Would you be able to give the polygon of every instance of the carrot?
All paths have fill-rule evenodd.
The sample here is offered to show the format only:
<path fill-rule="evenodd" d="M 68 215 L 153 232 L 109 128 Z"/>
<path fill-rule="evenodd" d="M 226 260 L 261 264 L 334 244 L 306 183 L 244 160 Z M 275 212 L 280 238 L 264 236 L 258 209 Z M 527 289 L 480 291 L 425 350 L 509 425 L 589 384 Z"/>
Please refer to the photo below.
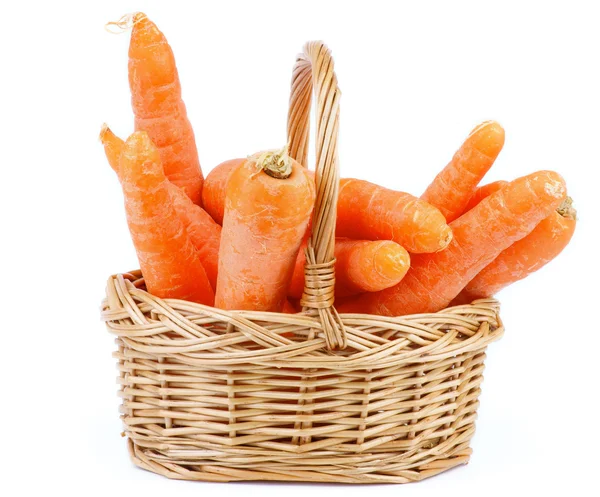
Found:
<path fill-rule="evenodd" d="M 568 196 L 557 210 L 541 221 L 529 234 L 506 249 L 470 281 L 459 296 L 461 301 L 470 302 L 476 299 L 490 297 L 507 286 L 522 279 L 543 267 L 560 254 L 570 241 L 574 233 L 576 224 L 576 211 L 572 206 L 572 199 Z"/>
<path fill-rule="evenodd" d="M 184 190 L 194 203 L 200 204 L 203 180 L 194 135 L 181 94 L 181 88 L 173 52 L 164 35 L 144 13 L 135 13 L 131 19 L 132 28 L 129 52 L 129 79 L 136 130 L 145 130 L 159 151 L 166 176 L 170 181 Z"/>
<path fill-rule="evenodd" d="M 395 285 L 404 277 L 410 266 L 410 257 L 407 251 L 401 246 L 394 242 L 386 240 L 380 241 L 366 241 L 336 238 L 335 255 L 336 259 L 335 270 L 336 281 L 335 286 L 335 293 L 337 297 L 341 297 L 358 294 L 366 291 L 373 292 L 382 290 Z M 294 298 L 301 298 L 304 287 L 304 267 L 307 259 L 304 252 L 305 244 L 303 244 L 297 259 L 288 295 Z"/>
<path fill-rule="evenodd" d="M 475 207 L 480 202 L 485 198 L 499 190 L 509 183 L 506 181 L 500 180 L 479 187 L 477 188 L 469 201 L 463 213 L 468 211 Z"/>
<path fill-rule="evenodd" d="M 212 169 L 205 179 L 202 192 L 202 203 L 203 207 L 208 213 L 218 224 L 222 225 L 223 220 L 227 180 L 232 170 L 240 165 L 246 159 L 233 159 L 224 162 Z"/>
<path fill-rule="evenodd" d="M 440 211 L 426 202 L 406 193 L 390 190 L 366 181 L 355 179 L 341 179 L 340 183 L 336 230 L 337 236 L 356 239 L 371 240 L 385 239 L 394 241 L 413 253 L 435 252 L 444 249 L 452 240 L 452 232 Z"/>
<path fill-rule="evenodd" d="M 171 202 L 171 196 L 158 151 L 147 134 L 143 132 L 135 132 L 126 141 L 120 159 L 119 168 L 125 203 L 128 225 L 148 291 L 157 297 L 182 299 L 209 305 L 213 305 L 214 293 L 197 253 L 184 227 Z"/>
<path fill-rule="evenodd" d="M 284 303 L 298 253 L 312 211 L 315 198 L 315 185 L 303 167 L 288 156 L 285 148 L 281 151 L 256 154 L 232 171 L 228 181 L 221 243 L 215 305 L 220 308 L 271 311 L 280 311 Z"/>
<path fill-rule="evenodd" d="M 295 308 L 290 302 L 288 299 L 285 299 L 283 304 L 282 311 L 283 313 L 292 314 L 296 314 L 297 312 Z"/>
<path fill-rule="evenodd" d="M 183 190 L 168 182 L 169 191 L 171 196 L 171 201 L 197 251 L 212 287 L 216 288 L 218 265 L 218 256 L 221 232 L 221 227 L 200 207 L 192 202 Z M 105 154 L 111 166 L 119 176 L 119 159 L 125 143 L 112 132 L 108 126 L 104 123 L 100 135 L 100 139 L 104 146 Z"/>
<path fill-rule="evenodd" d="M 381 292 L 366 294 L 339 307 L 340 312 L 360 312 L 387 315 L 400 315 L 438 311 L 446 307 L 475 275 L 494 260 L 501 252 L 526 235 L 543 219 L 559 206 L 565 196 L 564 180 L 556 173 L 549 171 L 540 171 L 513 181 L 504 188 L 486 198 L 473 209 L 451 223 L 454 239 L 446 250 L 433 254 L 423 254 L 413 257 L 410 270 L 399 284 Z"/>
<path fill-rule="evenodd" d="M 439 208 L 448 223 L 459 217 L 464 211 L 477 186 L 496 159 L 504 144 L 504 130 L 496 121 L 488 121 L 481 124 L 474 129 L 446 167 L 439 173 L 420 198 Z"/>

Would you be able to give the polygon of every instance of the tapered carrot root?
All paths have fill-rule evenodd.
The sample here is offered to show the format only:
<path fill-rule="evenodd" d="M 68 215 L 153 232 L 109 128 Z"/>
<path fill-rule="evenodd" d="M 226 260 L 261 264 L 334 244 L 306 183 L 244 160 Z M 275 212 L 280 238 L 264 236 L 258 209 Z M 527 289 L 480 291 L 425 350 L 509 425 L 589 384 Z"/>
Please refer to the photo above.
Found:
<path fill-rule="evenodd" d="M 401 315 L 438 311 L 446 307 L 475 275 L 494 260 L 501 252 L 531 232 L 536 225 L 560 205 L 566 194 L 564 180 L 556 173 L 549 171 L 541 171 L 513 181 L 505 187 L 483 200 L 474 208 L 450 224 L 455 237 L 447 249 L 438 253 L 417 255 L 412 258 L 410 271 L 398 285 L 380 292 L 363 295 L 337 308 L 342 312 L 356 312 L 387 315 Z"/>
<path fill-rule="evenodd" d="M 441 212 L 430 204 L 407 193 L 390 190 L 366 181 L 355 179 L 341 179 L 340 185 L 337 215 L 336 232 L 337 236 L 365 240 L 393 240 L 412 253 L 428 253 L 442 250 L 447 247 L 452 238 L 452 232 Z"/>
<path fill-rule="evenodd" d="M 205 179 L 202 192 L 202 203 L 203 207 L 206 211 L 218 224 L 222 225 L 223 221 L 227 181 L 231 171 L 240 165 L 246 159 L 233 159 L 224 162 L 212 169 Z"/>
<path fill-rule="evenodd" d="M 364 292 L 375 292 L 394 286 L 403 278 L 410 266 L 410 257 L 407 251 L 396 243 L 388 240 L 376 241 L 368 241 L 337 238 L 335 248 L 335 255 L 336 259 L 335 270 L 336 279 L 335 292 L 336 297 L 341 297 L 358 294 Z M 301 298 L 304 287 L 304 268 L 306 261 L 304 251 L 301 247 L 296 263 L 288 295 L 293 298 Z"/>
<path fill-rule="evenodd" d="M 221 227 L 200 207 L 192 202 L 183 190 L 168 182 L 168 186 L 171 197 L 171 201 L 197 251 L 212 287 L 215 289 L 218 269 L 218 256 L 221 231 Z M 100 139 L 104 146 L 105 153 L 110 166 L 120 176 L 119 160 L 124 147 L 124 142 L 112 132 L 108 126 L 104 123 L 100 135 Z"/>
<path fill-rule="evenodd" d="M 132 28 L 129 52 L 129 79 L 136 130 L 145 130 L 159 150 L 165 173 L 170 181 L 184 190 L 194 203 L 200 204 L 203 180 L 194 135 L 181 94 L 181 87 L 173 53 L 164 35 L 145 14 L 137 13 L 132 17 Z"/>
<path fill-rule="evenodd" d="M 503 128 L 496 122 L 490 121 L 481 124 L 474 129 L 446 167 L 439 173 L 420 198 L 439 208 L 447 222 L 451 222 L 463 213 L 477 186 L 495 161 L 503 146 L 505 137 Z"/>
<path fill-rule="evenodd" d="M 506 181 L 500 180 L 479 187 L 477 188 L 469 201 L 463 213 L 469 211 L 481 202 L 485 198 L 499 190 L 509 183 Z"/>
<path fill-rule="evenodd" d="M 567 197 L 558 209 L 538 224 L 532 232 L 506 249 L 472 279 L 459 296 L 461 302 L 467 303 L 479 298 L 491 297 L 507 286 L 524 278 L 543 267 L 560 254 L 570 241 L 574 233 L 576 224 L 576 212 L 572 205 L 571 197 Z"/>
<path fill-rule="evenodd" d="M 197 253 L 181 221 L 172 204 L 168 181 L 165 177 L 158 152 L 146 132 L 135 132 L 126 141 L 119 163 L 120 177 L 123 189 L 128 225 L 148 291 L 157 297 L 182 299 L 209 305 L 213 305 L 214 293 Z"/>
<path fill-rule="evenodd" d="M 288 156 L 285 150 L 277 153 L 271 152 L 254 155 L 231 172 L 228 180 L 221 242 L 219 256 L 219 269 L 215 305 L 219 308 L 270 311 L 282 311 L 298 253 L 313 208 L 315 197 L 315 185 L 303 167 Z"/>

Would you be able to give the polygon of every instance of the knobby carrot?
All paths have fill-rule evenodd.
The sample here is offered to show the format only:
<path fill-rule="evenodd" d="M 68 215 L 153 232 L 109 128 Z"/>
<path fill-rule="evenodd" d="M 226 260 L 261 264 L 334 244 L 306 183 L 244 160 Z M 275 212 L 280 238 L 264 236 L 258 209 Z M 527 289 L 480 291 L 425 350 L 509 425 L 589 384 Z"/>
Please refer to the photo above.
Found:
<path fill-rule="evenodd" d="M 148 291 L 159 298 L 177 298 L 210 305 L 214 303 L 214 293 L 197 253 L 181 221 L 172 204 L 168 183 L 161 164 L 158 152 L 146 132 L 135 132 L 126 141 L 120 159 L 119 168 L 125 203 L 128 225 Z"/>
<path fill-rule="evenodd" d="M 170 181 L 184 190 L 194 203 L 200 204 L 203 179 L 194 135 L 181 94 L 181 87 L 173 53 L 164 35 L 144 13 L 136 13 L 132 19 L 132 28 L 129 52 L 129 79 L 136 130 L 145 130 L 159 150 L 165 173 Z"/>
<path fill-rule="evenodd" d="M 179 188 L 168 181 L 168 185 L 172 203 L 197 251 L 212 287 L 216 289 L 216 283 L 218 267 L 218 257 L 221 228 L 202 208 L 192 202 L 190 198 Z M 101 128 L 100 139 L 104 146 L 105 153 L 109 163 L 119 176 L 119 159 L 125 143 L 111 131 L 106 124 Z"/>
<path fill-rule="evenodd" d="M 204 209 L 192 202 L 185 192 L 169 182 L 172 203 L 177 213 L 183 222 L 186 230 L 194 246 L 197 250 L 199 258 L 205 270 L 213 289 L 216 289 L 218 269 L 218 258 L 221 235 L 221 228 Z"/>
<path fill-rule="evenodd" d="M 422 254 L 412 258 L 411 269 L 399 284 L 381 292 L 365 294 L 337 308 L 342 312 L 359 312 L 386 315 L 401 315 L 426 312 L 435 312 L 445 308 L 470 280 L 508 247 L 531 232 L 534 227 L 560 205 L 566 193 L 564 181 L 558 174 L 550 171 L 541 171 L 515 180 L 482 201 L 473 209 L 451 223 L 454 239 L 446 250 L 433 254 Z"/>
<path fill-rule="evenodd" d="M 340 183 L 336 230 L 337 236 L 363 240 L 375 240 L 382 239 L 395 241 L 411 253 L 427 253 L 442 250 L 449 244 L 452 238 L 452 232 L 441 212 L 430 204 L 407 193 L 390 190 L 366 181 L 355 179 L 341 179 Z"/>
<path fill-rule="evenodd" d="M 202 203 L 203 207 L 206 211 L 218 224 L 222 225 L 223 221 L 227 180 L 232 170 L 240 165 L 246 159 L 233 159 L 224 162 L 212 169 L 205 179 L 202 192 Z"/>
<path fill-rule="evenodd" d="M 285 149 L 279 152 L 268 152 L 254 155 L 231 172 L 228 180 L 220 252 L 215 305 L 219 308 L 270 311 L 280 311 L 284 304 L 298 253 L 312 210 L 315 198 L 315 185 L 303 167 L 288 156 Z"/>
<path fill-rule="evenodd" d="M 488 121 L 479 125 L 473 130 L 449 163 L 436 177 L 420 198 L 439 208 L 447 222 L 451 222 L 463 213 L 476 188 L 499 154 L 504 144 L 504 130 L 497 122 Z"/>
<path fill-rule="evenodd" d="M 485 198 L 499 190 L 509 183 L 506 181 L 500 180 L 479 187 L 477 188 L 469 201 L 463 213 L 469 211 L 478 204 Z"/>
<path fill-rule="evenodd" d="M 572 206 L 572 199 L 568 196 L 557 210 L 541 221 L 530 234 L 514 243 L 506 249 L 470 281 L 459 297 L 462 302 L 470 302 L 479 298 L 491 297 L 499 291 L 509 285 L 524 278 L 547 264 L 562 252 L 572 238 L 576 224 L 576 211 Z"/>
<path fill-rule="evenodd" d="M 335 255 L 336 259 L 335 270 L 336 283 L 335 288 L 336 297 L 341 297 L 358 294 L 366 291 L 373 292 L 382 290 L 395 285 L 404 277 L 410 266 L 410 256 L 404 248 L 396 243 L 388 240 L 376 241 L 352 240 L 337 237 L 335 247 Z M 301 298 L 304 286 L 304 268 L 306 261 L 303 244 L 297 259 L 288 294 L 291 298 Z"/>

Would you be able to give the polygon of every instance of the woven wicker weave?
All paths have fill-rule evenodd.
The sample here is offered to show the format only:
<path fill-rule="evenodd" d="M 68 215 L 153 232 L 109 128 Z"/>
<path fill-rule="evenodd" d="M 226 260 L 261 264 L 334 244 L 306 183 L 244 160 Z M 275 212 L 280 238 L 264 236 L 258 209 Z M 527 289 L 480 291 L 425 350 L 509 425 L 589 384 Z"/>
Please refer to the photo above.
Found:
<path fill-rule="evenodd" d="M 338 184 L 337 143 L 340 95 L 330 54 L 322 42 L 307 43 L 294 68 L 288 125 L 291 155 L 306 166 L 307 160 L 310 106 L 314 86 L 317 115 L 317 200 L 307 258 L 304 312 L 296 315 L 246 311 L 226 311 L 189 302 L 157 298 L 146 292 L 139 271 L 110 277 L 101 317 L 117 337 L 123 420 L 132 462 L 143 468 L 172 478 L 211 481 L 256 480 L 307 481 L 356 483 L 407 482 L 420 480 L 469 461 L 486 346 L 503 334 L 496 300 L 483 300 L 437 313 L 392 318 L 368 315 L 340 315 L 333 309 L 335 217 Z"/>

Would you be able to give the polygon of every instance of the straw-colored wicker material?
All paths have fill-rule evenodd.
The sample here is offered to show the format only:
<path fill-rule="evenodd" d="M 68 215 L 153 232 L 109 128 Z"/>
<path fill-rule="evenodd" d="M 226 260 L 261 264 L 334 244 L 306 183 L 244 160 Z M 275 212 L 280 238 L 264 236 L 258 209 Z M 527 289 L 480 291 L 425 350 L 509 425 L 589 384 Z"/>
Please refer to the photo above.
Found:
<path fill-rule="evenodd" d="M 317 195 L 312 236 L 307 249 L 306 287 L 302 300 L 304 311 L 296 315 L 250 311 L 227 311 L 179 300 L 159 299 L 146 292 L 140 271 L 110 277 L 101 315 L 110 332 L 117 336 L 123 422 L 132 460 L 140 467 L 172 478 L 209 481 L 262 480 L 368 483 L 417 481 L 468 461 L 487 345 L 503 334 L 496 300 L 484 300 L 434 313 L 393 318 L 370 315 L 338 315 L 333 305 L 335 220 L 338 184 L 337 139 L 340 94 L 328 49 L 320 42 L 307 43 L 294 68 L 288 125 L 290 154 L 306 166 L 308 146 L 308 126 L 312 91 L 316 94 L 317 126 Z"/>

